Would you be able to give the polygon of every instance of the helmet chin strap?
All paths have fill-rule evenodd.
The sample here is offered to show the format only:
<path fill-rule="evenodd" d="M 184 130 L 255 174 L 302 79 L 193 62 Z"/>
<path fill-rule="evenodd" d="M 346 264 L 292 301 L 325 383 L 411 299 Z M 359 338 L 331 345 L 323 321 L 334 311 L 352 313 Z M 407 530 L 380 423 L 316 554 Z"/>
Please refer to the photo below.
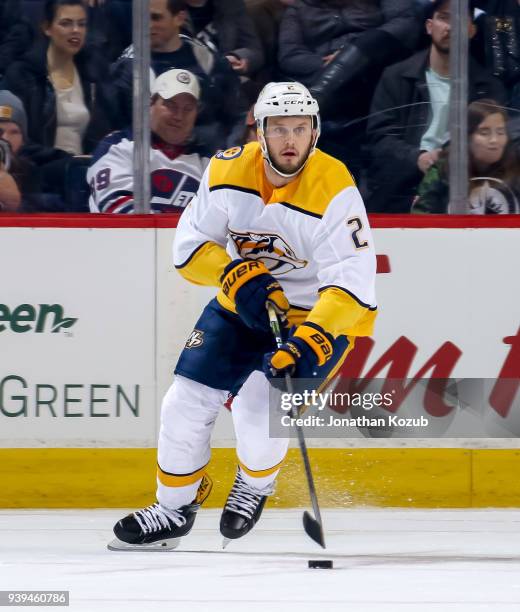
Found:
<path fill-rule="evenodd" d="M 285 173 L 275 166 L 274 162 L 271 160 L 269 155 L 265 156 L 264 154 L 264 158 L 267 162 L 270 167 L 279 175 L 284 178 L 292 178 L 298 175 L 307 163 L 308 157 L 305 160 L 301 166 L 297 170 L 292 173 Z"/>
<path fill-rule="evenodd" d="M 265 137 L 262 130 L 259 136 L 260 143 L 264 159 L 267 162 L 271 169 L 279 175 L 284 178 L 292 178 L 298 175 L 303 169 L 314 152 L 314 142 L 309 147 L 309 151 L 304 161 L 298 169 L 291 173 L 285 173 L 275 166 L 274 162 L 271 159 L 269 151 Z"/>

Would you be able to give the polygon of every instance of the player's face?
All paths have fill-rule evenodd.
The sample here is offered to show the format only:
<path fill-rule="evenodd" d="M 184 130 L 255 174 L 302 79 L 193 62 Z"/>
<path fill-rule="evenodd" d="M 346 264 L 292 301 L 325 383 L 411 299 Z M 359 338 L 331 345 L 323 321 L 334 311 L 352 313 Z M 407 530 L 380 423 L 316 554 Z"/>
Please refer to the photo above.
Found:
<path fill-rule="evenodd" d="M 487 116 L 478 126 L 475 132 L 471 135 L 470 142 L 470 152 L 477 168 L 484 168 L 498 162 L 502 158 L 508 139 L 505 121 L 503 115 L 499 113 L 494 113 Z"/>
<path fill-rule="evenodd" d="M 49 37 L 51 45 L 61 54 L 65 55 L 74 56 L 81 50 L 84 45 L 87 31 L 87 17 L 85 9 L 79 5 L 62 5 L 57 10 L 53 21 L 44 28 L 44 33 Z"/>
<path fill-rule="evenodd" d="M 183 93 L 177 95 L 172 98 L 165 100 L 159 97 L 154 103 L 151 108 L 151 115 L 150 122 L 152 131 L 169 144 L 180 145 L 185 144 L 191 136 L 197 115 L 197 100 L 191 95 L 187 93 Z"/>
<path fill-rule="evenodd" d="M 181 27 L 184 23 L 186 14 L 184 10 L 174 15 L 168 10 L 167 4 L 167 0 L 150 0 L 150 44 L 152 50 L 161 52 L 171 43 L 174 38 L 178 37 Z"/>
<path fill-rule="evenodd" d="M 285 174 L 291 174 L 303 165 L 309 153 L 311 145 L 315 136 L 315 131 L 312 127 L 312 118 L 308 116 L 291 117 L 268 117 L 265 129 L 265 138 L 271 160 L 274 166 Z"/>

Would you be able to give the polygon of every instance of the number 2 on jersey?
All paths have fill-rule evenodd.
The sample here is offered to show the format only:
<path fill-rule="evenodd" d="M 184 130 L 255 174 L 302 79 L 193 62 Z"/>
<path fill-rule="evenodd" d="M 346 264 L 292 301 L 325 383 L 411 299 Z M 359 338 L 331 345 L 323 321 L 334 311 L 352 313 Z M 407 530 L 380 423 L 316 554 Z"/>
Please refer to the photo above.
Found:
<path fill-rule="evenodd" d="M 363 230 L 363 225 L 359 217 L 354 217 L 347 220 L 347 225 L 354 227 L 352 234 L 352 239 L 354 243 L 356 249 L 363 249 L 368 247 L 368 241 L 361 241 L 358 234 Z"/>

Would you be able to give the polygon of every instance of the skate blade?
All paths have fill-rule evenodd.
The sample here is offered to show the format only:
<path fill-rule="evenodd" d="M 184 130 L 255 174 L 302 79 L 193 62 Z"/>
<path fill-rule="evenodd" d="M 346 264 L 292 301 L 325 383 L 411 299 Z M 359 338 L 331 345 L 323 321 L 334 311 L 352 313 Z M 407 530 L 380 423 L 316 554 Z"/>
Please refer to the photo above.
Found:
<path fill-rule="evenodd" d="M 122 541 L 116 538 L 106 545 L 109 551 L 142 552 L 167 552 L 173 550 L 178 547 L 181 538 L 172 538 L 165 540 L 160 540 L 152 543 L 140 544 L 130 544 Z"/>
<path fill-rule="evenodd" d="M 231 539 L 224 536 L 222 544 L 222 547 L 224 550 L 231 541 Z"/>

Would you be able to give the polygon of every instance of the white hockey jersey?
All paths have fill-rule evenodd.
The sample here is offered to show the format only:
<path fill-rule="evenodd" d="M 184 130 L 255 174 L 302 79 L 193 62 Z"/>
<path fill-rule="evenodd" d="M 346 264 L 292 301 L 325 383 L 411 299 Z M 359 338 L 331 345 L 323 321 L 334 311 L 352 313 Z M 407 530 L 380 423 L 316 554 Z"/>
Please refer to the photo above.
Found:
<path fill-rule="evenodd" d="M 95 151 L 93 161 L 87 173 L 87 180 L 90 186 L 89 205 L 91 212 L 116 213 L 134 213 L 133 184 L 133 155 L 134 145 L 130 129 L 111 133 L 103 140 Z M 150 159 L 151 185 L 151 211 L 155 213 L 182 211 L 197 192 L 203 173 L 209 162 L 208 158 L 195 153 L 179 153 L 179 148 L 164 146 L 153 138 Z"/>
<path fill-rule="evenodd" d="M 334 335 L 342 334 L 358 336 L 371 334 L 377 310 L 375 294 L 376 259 L 373 239 L 362 199 L 349 172 L 342 163 L 318 150 L 311 157 L 302 172 L 284 187 L 275 188 L 267 181 L 262 153 L 257 142 L 218 153 L 212 158 L 197 194 L 181 218 L 177 231 L 174 247 L 174 265 L 185 278 L 199 284 L 220 286 L 220 277 L 229 260 L 240 258 L 260 259 L 281 284 L 292 307 L 289 318 L 294 324 L 306 320 L 319 324 Z M 223 307 L 234 311 L 234 306 L 220 291 L 217 298 Z"/>

